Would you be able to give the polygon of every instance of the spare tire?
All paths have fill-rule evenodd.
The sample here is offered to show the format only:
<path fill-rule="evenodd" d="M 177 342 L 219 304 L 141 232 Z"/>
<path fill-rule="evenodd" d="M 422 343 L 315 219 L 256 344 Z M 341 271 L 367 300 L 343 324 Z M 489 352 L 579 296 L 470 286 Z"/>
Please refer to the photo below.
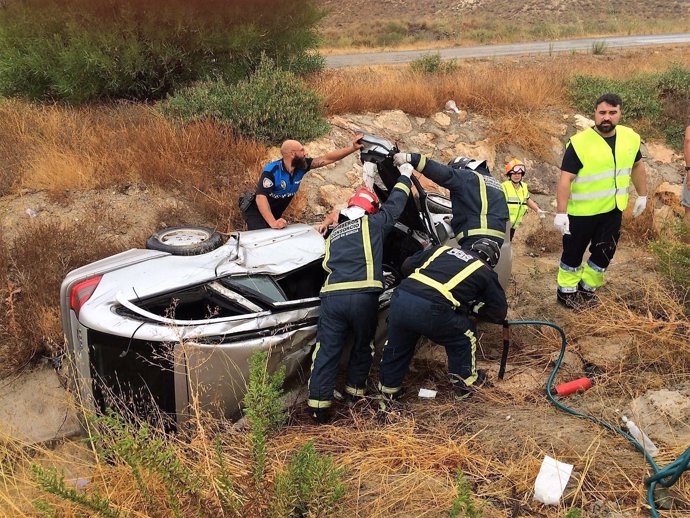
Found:
<path fill-rule="evenodd" d="M 452 203 L 450 199 L 440 194 L 436 193 L 427 193 L 427 199 L 426 197 L 427 206 L 430 212 L 436 214 L 452 214 Z"/>
<path fill-rule="evenodd" d="M 146 248 L 148 249 L 167 252 L 173 255 L 187 256 L 204 254 L 216 249 L 223 244 L 223 240 L 222 235 L 210 227 L 192 226 L 176 226 L 159 230 L 149 237 L 146 242 Z"/>

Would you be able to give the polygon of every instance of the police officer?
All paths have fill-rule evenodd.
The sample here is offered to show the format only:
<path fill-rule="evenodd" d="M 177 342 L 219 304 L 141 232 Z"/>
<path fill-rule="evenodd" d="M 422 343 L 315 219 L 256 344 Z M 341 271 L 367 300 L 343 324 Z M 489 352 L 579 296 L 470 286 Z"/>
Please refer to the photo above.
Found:
<path fill-rule="evenodd" d="M 364 188 L 358 189 L 348 202 L 348 207 L 340 211 L 340 221 L 327 239 L 323 266 L 328 274 L 321 291 L 320 314 L 317 331 L 317 340 L 309 383 L 308 412 L 318 422 L 326 422 L 329 418 L 338 367 L 344 345 L 349 332 L 354 338 L 347 371 L 345 391 L 348 399 L 365 396 L 365 389 L 374 351 L 373 342 L 378 316 L 378 298 L 384 287 L 382 260 L 384 241 L 403 211 L 410 192 L 412 167 L 408 164 L 399 168 L 401 175 L 384 204 L 379 208 L 379 201 L 375 194 Z"/>
<path fill-rule="evenodd" d="M 280 150 L 282 157 L 266 165 L 259 179 L 255 194 L 247 193 L 240 199 L 240 205 L 248 230 L 254 230 L 268 228 L 280 229 L 287 226 L 287 221 L 281 217 L 297 192 L 303 178 L 308 171 L 331 164 L 362 148 L 358 141 L 364 134 L 358 133 L 354 138 L 351 146 L 345 147 L 315 158 L 308 157 L 302 144 L 295 140 L 287 140 L 282 143 Z"/>
<path fill-rule="evenodd" d="M 420 336 L 425 336 L 434 342 L 445 347 L 448 359 L 448 372 L 457 398 L 468 398 L 477 386 L 481 386 L 486 378 L 484 371 L 478 371 L 475 364 L 476 328 L 473 317 L 496 323 L 502 323 L 506 319 L 507 305 L 505 294 L 493 269 L 499 261 L 500 248 L 493 239 L 481 238 L 468 245 L 464 243 L 461 249 L 438 245 L 417 253 L 403 262 L 402 273 L 414 272 L 403 280 L 392 296 L 389 318 L 388 339 L 384 349 L 379 371 L 380 381 L 379 388 L 383 395 L 392 399 L 401 394 L 403 382 Z"/>
<path fill-rule="evenodd" d="M 451 225 L 459 244 L 471 243 L 483 237 L 489 237 L 501 246 L 505 238 L 509 216 L 507 204 L 500 182 L 492 177 L 486 162 L 460 156 L 450 161 L 447 166 L 418 154 L 399 153 L 394 156 L 394 164 L 411 163 L 415 169 L 440 186 L 449 189 L 452 205 L 452 215 Z"/>

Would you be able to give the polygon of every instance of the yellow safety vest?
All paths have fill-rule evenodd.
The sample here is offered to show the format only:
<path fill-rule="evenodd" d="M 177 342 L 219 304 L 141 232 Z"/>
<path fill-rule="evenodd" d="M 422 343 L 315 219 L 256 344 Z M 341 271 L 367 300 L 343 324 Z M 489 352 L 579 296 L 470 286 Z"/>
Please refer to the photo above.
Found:
<path fill-rule="evenodd" d="M 529 192 L 526 182 L 520 182 L 518 189 L 510 179 L 502 183 L 502 187 L 507 201 L 512 228 L 516 229 L 519 226 L 524 215 L 527 211 L 527 201 L 529 198 Z"/>
<path fill-rule="evenodd" d="M 617 207 L 621 211 L 625 210 L 628 202 L 631 174 L 635 159 L 640 146 L 640 136 L 630 128 L 618 125 L 616 129 L 615 155 L 605 139 L 591 127 L 571 137 L 570 142 L 583 165 L 571 185 L 571 193 L 568 202 L 568 214 L 576 216 L 589 216 L 608 212 Z"/>

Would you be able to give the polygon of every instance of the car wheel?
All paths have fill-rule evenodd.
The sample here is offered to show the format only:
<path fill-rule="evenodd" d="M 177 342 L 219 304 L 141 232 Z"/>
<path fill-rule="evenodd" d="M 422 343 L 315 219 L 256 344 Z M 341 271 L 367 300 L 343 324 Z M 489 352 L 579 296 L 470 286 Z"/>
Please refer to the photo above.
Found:
<path fill-rule="evenodd" d="M 220 233 L 211 228 L 205 227 L 177 226 L 179 227 L 171 227 L 157 231 L 147 239 L 146 244 L 147 249 L 167 252 L 173 255 L 179 255 L 186 256 L 203 254 L 212 251 L 222 245 L 223 239 Z"/>
<path fill-rule="evenodd" d="M 452 214 L 452 205 L 451 200 L 446 197 L 439 194 L 433 193 L 427 193 L 427 199 L 426 197 L 427 206 L 430 212 L 436 214 Z"/>

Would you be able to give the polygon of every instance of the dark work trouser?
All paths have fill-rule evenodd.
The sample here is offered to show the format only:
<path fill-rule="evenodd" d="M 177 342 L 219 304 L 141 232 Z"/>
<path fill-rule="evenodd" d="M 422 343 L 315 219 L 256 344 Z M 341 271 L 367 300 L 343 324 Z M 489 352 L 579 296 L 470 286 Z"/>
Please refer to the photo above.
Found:
<path fill-rule="evenodd" d="M 379 373 L 381 389 L 384 393 L 395 394 L 400 391 L 420 336 L 425 336 L 434 342 L 445 347 L 448 359 L 448 370 L 452 382 L 464 381 L 466 385 L 472 385 L 477 379 L 475 360 L 476 340 L 476 328 L 472 320 L 463 313 L 453 309 L 449 304 L 431 301 L 398 288 L 392 296 L 388 328 L 388 339 L 384 348 Z"/>
<path fill-rule="evenodd" d="M 313 357 L 312 370 L 309 382 L 309 397 L 308 406 L 315 408 L 325 408 L 331 405 L 339 363 L 348 334 L 352 333 L 353 341 L 346 376 L 346 392 L 356 396 L 364 395 L 366 384 L 374 353 L 374 346 L 373 342 L 378 318 L 378 293 L 345 292 L 333 293 L 321 298 L 320 313 L 317 330 L 317 342 Z"/>
<path fill-rule="evenodd" d="M 247 230 L 256 230 L 270 228 L 270 227 L 261 214 L 255 201 L 253 201 L 247 209 L 247 210 L 242 212 L 243 217 L 247 225 Z"/>
<path fill-rule="evenodd" d="M 558 275 L 558 283 L 559 291 L 566 293 L 577 291 L 578 285 L 587 290 L 592 291 L 604 284 L 604 273 L 614 256 L 619 238 L 622 219 L 622 213 L 618 208 L 606 213 L 590 216 L 569 216 L 569 226 L 570 234 L 563 235 L 563 250 Z M 582 264 L 582 258 L 589 244 L 590 257 L 583 268 Z"/>

